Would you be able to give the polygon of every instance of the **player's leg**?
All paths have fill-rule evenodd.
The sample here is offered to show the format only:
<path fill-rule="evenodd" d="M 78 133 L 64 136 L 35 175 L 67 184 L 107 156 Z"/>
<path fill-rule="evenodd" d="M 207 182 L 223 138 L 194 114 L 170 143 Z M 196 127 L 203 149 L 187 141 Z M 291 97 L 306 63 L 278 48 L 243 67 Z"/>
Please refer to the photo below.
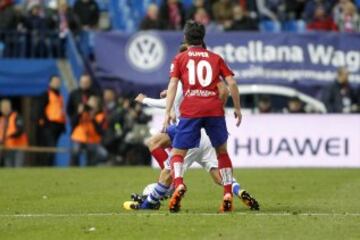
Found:
<path fill-rule="evenodd" d="M 222 179 L 218 168 L 218 164 L 217 155 L 214 149 L 211 144 L 209 137 L 206 135 L 205 131 L 201 130 L 201 140 L 199 150 L 200 153 L 196 160 L 203 168 L 209 172 L 211 176 L 215 183 L 222 186 Z M 249 209 L 254 210 L 259 210 L 259 205 L 255 198 L 250 195 L 245 189 L 242 189 L 240 185 L 234 177 L 232 179 L 232 189 L 233 195 L 238 197 Z"/>
<path fill-rule="evenodd" d="M 180 209 L 180 203 L 186 191 L 186 187 L 183 180 L 184 172 L 184 159 L 187 153 L 188 149 L 190 149 L 198 147 L 200 142 L 200 134 L 202 119 L 181 118 L 177 126 L 176 133 L 173 143 L 173 148 L 171 154 L 171 158 L 170 162 L 173 173 L 174 178 L 175 190 L 170 200 L 169 205 L 169 210 L 172 212 L 178 212 Z"/>
<path fill-rule="evenodd" d="M 207 171 L 208 171 L 211 177 L 216 184 L 222 186 L 222 179 L 219 172 L 217 156 L 215 151 L 212 147 L 209 138 L 202 131 L 201 137 L 201 141 L 199 150 L 200 154 L 196 161 Z M 255 198 L 254 198 L 246 191 L 243 188 L 242 190 L 240 185 L 233 176 L 232 183 L 232 189 L 233 195 L 238 197 L 246 206 L 252 210 L 259 210 L 259 205 Z"/>
<path fill-rule="evenodd" d="M 233 176 L 232 185 L 232 191 L 233 195 L 238 197 L 250 210 L 259 210 L 260 206 L 258 202 L 249 192 L 244 189 L 241 188 L 241 186 Z M 215 183 L 222 186 L 222 179 L 219 172 L 218 168 L 211 168 L 209 172 L 211 176 Z"/>
<path fill-rule="evenodd" d="M 171 171 L 169 168 L 165 167 L 165 168 L 161 170 L 160 176 L 158 182 L 154 188 L 148 195 L 144 201 L 142 203 L 139 208 L 142 209 L 158 209 L 160 206 L 160 200 L 163 199 L 168 192 L 171 186 L 172 182 L 172 176 Z"/>
<path fill-rule="evenodd" d="M 176 133 L 176 126 L 174 125 L 168 128 L 166 133 L 160 133 L 153 136 L 148 140 L 147 145 L 153 157 L 156 159 L 162 170 L 161 170 L 158 182 L 152 191 L 143 199 L 142 195 L 134 194 L 132 196 L 133 201 L 128 201 L 124 203 L 125 209 L 158 209 L 160 206 L 160 201 L 170 190 L 173 178 L 172 179 L 170 160 L 166 151 L 165 150 L 166 148 L 171 147 L 171 143 Z"/>
<path fill-rule="evenodd" d="M 205 169 L 205 170 L 209 172 L 210 175 L 214 182 L 220 186 L 222 186 L 222 179 L 219 172 L 218 165 L 215 152 L 214 149 L 208 149 L 206 148 L 201 150 L 205 152 L 203 152 L 203 157 L 196 161 Z M 233 195 L 238 197 L 250 210 L 259 210 L 259 205 L 255 198 L 250 195 L 245 189 L 242 189 L 240 185 L 234 177 L 233 176 L 232 183 L 232 191 Z"/>
<path fill-rule="evenodd" d="M 158 133 L 150 138 L 147 143 L 148 149 L 150 150 L 151 154 L 158 163 L 161 169 L 165 168 L 164 167 L 164 163 L 168 158 L 168 154 L 165 149 L 171 146 L 171 140 L 170 136 L 166 133 Z"/>
<path fill-rule="evenodd" d="M 171 165 L 169 160 L 168 155 L 165 149 L 171 146 L 172 139 L 173 139 L 176 133 L 176 125 L 168 126 L 167 133 L 160 133 L 151 138 L 148 144 L 149 149 L 154 157 L 158 162 L 162 170 L 160 173 L 159 181 L 153 191 L 148 195 L 146 199 L 141 206 L 141 208 L 146 209 L 155 205 L 159 205 L 159 202 L 165 195 L 168 192 L 173 180 L 171 172 Z"/>
<path fill-rule="evenodd" d="M 169 192 L 171 187 L 172 181 L 172 176 L 169 161 L 167 161 L 166 160 L 164 169 L 162 169 L 160 173 L 159 180 L 155 185 L 155 186 L 145 198 L 141 195 L 136 194 L 132 194 L 132 201 L 126 201 L 124 204 L 124 208 L 128 210 L 143 210 L 148 209 L 155 210 L 159 209 L 160 205 L 160 200 L 164 198 Z"/>
<path fill-rule="evenodd" d="M 218 167 L 224 189 L 224 195 L 222 204 L 221 211 L 232 211 L 232 182 L 233 178 L 232 173 L 232 163 L 227 151 L 227 142 L 228 134 L 225 119 L 225 117 L 210 117 L 205 119 L 204 120 L 204 127 L 206 132 L 210 139 L 212 145 L 216 151 L 218 162 Z"/>
<path fill-rule="evenodd" d="M 232 211 L 233 207 L 232 200 L 233 202 L 232 186 L 233 174 L 232 163 L 227 151 L 227 144 L 225 143 L 215 148 L 216 150 L 218 161 L 218 165 L 219 173 L 222 179 L 222 183 L 224 188 L 224 194 L 223 201 L 221 205 L 220 210 L 222 212 Z"/>

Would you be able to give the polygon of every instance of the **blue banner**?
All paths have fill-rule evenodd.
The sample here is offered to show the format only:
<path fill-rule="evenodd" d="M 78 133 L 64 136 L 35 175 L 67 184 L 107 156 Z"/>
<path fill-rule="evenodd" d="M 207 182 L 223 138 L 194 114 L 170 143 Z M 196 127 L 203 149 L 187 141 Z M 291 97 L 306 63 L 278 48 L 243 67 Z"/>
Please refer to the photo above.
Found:
<path fill-rule="evenodd" d="M 23 96 L 21 95 L 34 96 L 39 95 L 48 88 L 48 84 L 50 76 L 54 75 L 59 73 L 55 60 L 30 60 L 30 64 L 28 59 L 0 59 L 0 96 Z"/>
<path fill-rule="evenodd" d="M 320 33 L 308 33 L 302 34 L 284 33 L 280 34 L 235 32 L 227 33 L 208 34 L 205 40 L 209 49 L 221 55 L 236 74 L 236 78 L 239 83 L 252 83 L 295 84 L 310 86 L 327 84 L 335 79 L 336 69 L 341 66 L 345 66 L 350 72 L 349 80 L 354 83 L 360 83 L 360 34 Z M 125 34 L 116 32 L 98 33 L 95 38 L 95 51 L 98 67 L 97 75 L 107 77 L 118 78 L 124 81 L 142 85 L 165 84 L 168 80 L 168 74 L 171 61 L 178 51 L 178 47 L 183 39 L 182 33 L 176 32 L 139 32 L 133 35 Z"/>

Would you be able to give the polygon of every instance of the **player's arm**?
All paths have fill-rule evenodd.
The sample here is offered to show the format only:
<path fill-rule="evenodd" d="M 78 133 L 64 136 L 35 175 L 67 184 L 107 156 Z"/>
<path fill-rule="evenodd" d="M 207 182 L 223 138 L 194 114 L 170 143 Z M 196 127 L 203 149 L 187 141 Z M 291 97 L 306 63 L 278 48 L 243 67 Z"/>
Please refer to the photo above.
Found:
<path fill-rule="evenodd" d="M 233 79 L 234 74 L 226 64 L 222 58 L 218 58 L 221 60 L 219 62 L 220 74 L 225 80 L 227 84 L 233 101 L 235 118 L 237 119 L 236 126 L 239 126 L 242 118 L 240 106 L 240 96 L 238 88 L 237 83 L 234 78 Z"/>
<path fill-rule="evenodd" d="M 163 127 L 163 131 L 164 130 L 167 128 L 171 121 L 171 111 L 173 107 L 178 85 L 179 79 L 175 77 L 171 77 L 171 79 L 170 79 L 167 91 L 166 106 L 165 119 Z"/>
<path fill-rule="evenodd" d="M 136 102 L 141 103 L 150 107 L 164 109 L 166 108 L 166 99 L 159 99 L 149 98 L 145 95 L 141 93 L 135 98 L 135 100 Z"/>
<path fill-rule="evenodd" d="M 231 74 L 230 76 L 225 77 L 225 81 L 226 81 L 232 98 L 234 106 L 234 111 L 235 117 L 237 120 L 236 126 L 239 126 L 241 122 L 242 117 L 241 112 L 240 98 L 240 94 L 238 88 L 237 83 Z"/>
<path fill-rule="evenodd" d="M 220 81 L 217 85 L 219 93 L 219 97 L 223 102 L 225 107 L 229 95 L 229 91 L 226 85 L 223 81 Z"/>

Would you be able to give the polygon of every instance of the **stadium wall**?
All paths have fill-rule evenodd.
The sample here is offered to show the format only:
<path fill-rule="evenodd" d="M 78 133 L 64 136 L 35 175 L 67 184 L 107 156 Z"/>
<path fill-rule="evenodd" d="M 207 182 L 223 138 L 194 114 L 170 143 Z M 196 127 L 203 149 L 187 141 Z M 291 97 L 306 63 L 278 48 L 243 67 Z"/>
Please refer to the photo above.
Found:
<path fill-rule="evenodd" d="M 229 135 L 228 146 L 229 152 L 233 161 L 234 167 L 302 167 L 360 167 L 360 115 L 342 115 L 338 114 L 328 115 L 301 115 L 303 114 L 287 115 L 277 114 L 247 115 L 243 116 L 243 120 L 240 127 L 236 129 L 234 117 L 229 113 L 227 117 L 227 122 Z M 152 131 L 160 131 L 163 123 L 163 113 L 153 114 L 153 120 L 151 124 Z M 157 163 L 153 161 L 153 166 L 157 167 Z"/>

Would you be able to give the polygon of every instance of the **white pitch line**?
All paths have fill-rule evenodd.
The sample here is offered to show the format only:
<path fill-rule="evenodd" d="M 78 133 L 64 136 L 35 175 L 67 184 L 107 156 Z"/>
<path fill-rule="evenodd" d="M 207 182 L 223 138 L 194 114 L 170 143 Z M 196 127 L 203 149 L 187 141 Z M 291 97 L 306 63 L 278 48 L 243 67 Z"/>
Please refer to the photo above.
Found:
<path fill-rule="evenodd" d="M 360 213 L 328 213 L 304 212 L 300 213 L 280 212 L 249 213 L 241 212 L 234 212 L 229 214 L 209 213 L 180 213 L 172 214 L 168 213 L 152 212 L 137 212 L 133 212 L 125 213 L 84 213 L 66 214 L 58 213 L 60 214 L 55 213 L 25 214 L 0 214 L 0 218 L 38 218 L 55 217 L 53 218 L 60 217 L 93 217 L 116 216 L 176 216 L 227 216 L 232 215 L 247 216 L 315 216 L 336 217 L 340 216 L 341 217 L 348 217 L 346 216 L 355 217 L 360 217 Z"/>

